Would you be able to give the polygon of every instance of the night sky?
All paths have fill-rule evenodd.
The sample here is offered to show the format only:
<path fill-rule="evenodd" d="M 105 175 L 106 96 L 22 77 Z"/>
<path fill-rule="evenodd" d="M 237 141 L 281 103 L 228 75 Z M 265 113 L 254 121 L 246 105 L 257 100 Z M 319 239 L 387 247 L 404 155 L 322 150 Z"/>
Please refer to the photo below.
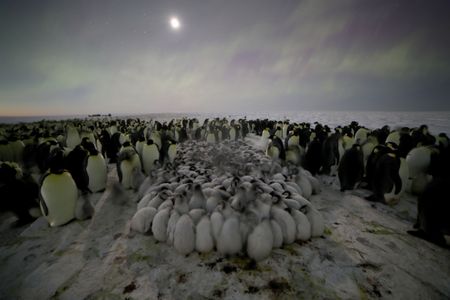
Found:
<path fill-rule="evenodd" d="M 318 110 L 450 110 L 450 1 L 341 0 L 337 1 L 240 0 L 126 1 L 42 1 L 0 0 L 0 115 L 45 115 L 107 113 L 196 112 L 254 112 Z M 177 16 L 182 24 L 178 30 L 170 28 L 170 16 Z"/>

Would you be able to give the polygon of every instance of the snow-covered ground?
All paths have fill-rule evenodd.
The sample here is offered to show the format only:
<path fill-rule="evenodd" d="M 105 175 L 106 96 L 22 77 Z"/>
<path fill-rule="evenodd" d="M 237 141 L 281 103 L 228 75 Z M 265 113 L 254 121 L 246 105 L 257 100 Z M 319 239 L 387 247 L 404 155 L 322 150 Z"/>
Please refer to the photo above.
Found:
<path fill-rule="evenodd" d="M 402 196 L 400 203 L 393 207 L 370 203 L 361 198 L 367 192 L 363 190 L 341 193 L 335 177 L 319 177 L 323 185 L 322 193 L 312 196 L 311 201 L 324 217 L 326 225 L 325 236 L 300 244 L 296 243 L 272 251 L 270 258 L 258 263 L 251 262 L 246 256 L 222 257 L 216 252 L 205 255 L 194 253 L 184 257 L 164 243 L 158 243 L 152 236 L 135 233 L 130 230 L 130 220 L 136 210 L 133 191 L 119 194 L 112 187 L 117 178 L 114 166 L 110 164 L 107 191 L 92 195 L 91 201 L 95 206 L 94 218 L 84 221 L 73 221 L 62 227 L 50 228 L 44 219 L 40 218 L 30 225 L 12 229 L 8 226 L 15 218 L 7 214 L 2 215 L 0 221 L 0 299 L 213 299 L 217 298 L 238 299 L 281 299 L 286 298 L 343 299 L 450 299 L 450 251 L 408 235 L 406 231 L 412 228 L 416 212 L 416 198 L 407 194 Z"/>

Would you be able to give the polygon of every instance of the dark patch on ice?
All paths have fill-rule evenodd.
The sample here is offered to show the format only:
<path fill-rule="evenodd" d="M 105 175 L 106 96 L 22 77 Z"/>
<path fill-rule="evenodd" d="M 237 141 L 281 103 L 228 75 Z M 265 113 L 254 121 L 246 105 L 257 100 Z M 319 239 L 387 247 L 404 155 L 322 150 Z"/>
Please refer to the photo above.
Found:
<path fill-rule="evenodd" d="M 259 292 L 260 288 L 255 286 L 249 286 L 247 290 L 246 289 L 245 293 L 254 294 Z"/>
<path fill-rule="evenodd" d="M 222 298 L 224 295 L 224 290 L 217 289 L 213 291 L 212 295 L 213 297 Z"/>
<path fill-rule="evenodd" d="M 357 265 L 357 266 L 362 268 L 365 269 L 369 269 L 375 271 L 379 271 L 381 270 L 381 266 L 370 262 L 363 262 Z"/>
<path fill-rule="evenodd" d="M 362 237 L 359 237 L 355 239 L 357 240 L 357 241 L 366 246 L 370 246 L 371 244 L 367 239 Z"/>
<path fill-rule="evenodd" d="M 176 278 L 177 283 L 183 283 L 187 282 L 187 278 L 186 274 L 182 273 L 180 274 L 178 274 L 177 279 Z"/>
<path fill-rule="evenodd" d="M 272 291 L 274 295 L 279 295 L 291 289 L 291 287 L 287 281 L 287 280 L 283 278 L 278 278 L 280 279 L 273 279 L 268 283 L 267 288 Z"/>
<path fill-rule="evenodd" d="M 237 270 L 237 268 L 235 266 L 227 264 L 228 265 L 226 265 L 222 267 L 222 271 L 227 274 L 229 274 L 233 272 L 236 272 Z"/>
<path fill-rule="evenodd" d="M 257 269 L 257 265 L 256 261 L 252 260 L 249 260 L 248 263 L 245 264 L 243 268 L 245 270 L 255 270 Z"/>
<path fill-rule="evenodd" d="M 124 287 L 123 292 L 121 293 L 125 294 L 130 293 L 136 289 L 136 285 L 134 281 L 131 282 L 131 283 Z"/>

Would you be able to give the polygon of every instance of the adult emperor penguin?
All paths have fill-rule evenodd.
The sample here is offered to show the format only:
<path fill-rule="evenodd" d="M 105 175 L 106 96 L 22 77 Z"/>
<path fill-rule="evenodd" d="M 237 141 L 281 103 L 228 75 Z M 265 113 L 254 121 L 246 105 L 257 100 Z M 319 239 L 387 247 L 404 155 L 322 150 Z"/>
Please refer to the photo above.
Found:
<path fill-rule="evenodd" d="M 0 212 L 7 211 L 13 212 L 18 218 L 18 220 L 15 225 L 19 226 L 30 222 L 34 220 L 34 218 L 30 213 L 31 209 L 38 208 L 38 202 L 37 202 L 39 191 L 39 187 L 31 175 L 24 174 L 20 168 L 16 163 L 4 162 L 0 164 L 0 194 L 2 199 L 0 202 Z"/>
<path fill-rule="evenodd" d="M 414 227 L 418 230 L 416 231 L 408 231 L 409 234 L 422 238 L 443 247 L 449 247 L 443 235 L 450 235 L 450 203 L 448 200 L 448 188 L 450 184 L 450 179 L 447 173 L 447 176 L 435 178 L 429 183 L 422 194 L 418 198 L 418 212 L 417 221 Z"/>
<path fill-rule="evenodd" d="M 89 179 L 88 174 L 86 169 L 88 156 L 88 151 L 85 150 L 81 145 L 77 145 L 65 158 L 65 166 L 70 173 L 76 184 L 79 190 L 83 193 L 90 192 L 88 187 L 89 183 Z"/>
<path fill-rule="evenodd" d="M 75 182 L 69 172 L 64 169 L 64 158 L 63 149 L 57 148 L 52 151 L 50 156 L 49 163 L 50 170 L 44 175 L 41 181 L 40 192 L 40 205 L 42 213 L 52 228 L 53 227 L 62 225 L 72 220 L 75 216 L 75 209 L 78 196 L 78 190 Z"/>
<path fill-rule="evenodd" d="M 280 159 L 284 161 L 286 157 L 286 155 L 284 147 L 281 139 L 277 136 L 272 135 L 269 140 L 269 143 L 266 150 L 266 155 L 267 155 L 273 159 Z"/>
<path fill-rule="evenodd" d="M 68 148 L 73 149 L 82 142 L 78 131 L 74 126 L 70 125 L 69 125 L 66 130 L 66 144 Z"/>
<path fill-rule="evenodd" d="M 159 160 L 160 156 L 160 152 L 158 146 L 154 143 L 152 139 L 148 139 L 146 144 L 143 145 L 142 150 L 142 161 L 144 169 L 144 171 L 148 176 L 152 170 L 156 169 L 157 164 L 156 166 L 155 162 Z"/>
<path fill-rule="evenodd" d="M 429 170 L 433 156 L 440 152 L 435 148 L 431 146 L 421 146 L 411 150 L 406 157 L 406 162 L 408 166 L 409 172 L 409 176 L 411 180 L 411 191 L 413 194 L 420 195 L 424 190 L 426 186 L 431 179 L 429 174 Z"/>
<path fill-rule="evenodd" d="M 391 199 L 400 193 L 402 189 L 402 181 L 399 173 L 401 163 L 397 151 L 389 148 L 387 153 L 382 154 L 376 159 L 373 174 L 371 175 L 373 195 L 367 197 L 368 200 L 373 201 L 378 201 L 386 204 L 386 201 L 385 194 L 392 194 Z"/>
<path fill-rule="evenodd" d="M 173 164 L 176 157 L 177 151 L 177 144 L 174 140 L 170 140 L 172 141 L 169 141 L 169 145 L 167 150 L 167 154 L 168 162 L 171 162 L 169 163 Z"/>
<path fill-rule="evenodd" d="M 162 148 L 160 152 L 160 161 L 162 165 L 164 165 L 168 163 L 173 163 L 176 155 L 177 149 L 177 144 L 175 140 L 167 136 L 163 139 L 162 144 L 163 144 Z"/>
<path fill-rule="evenodd" d="M 361 181 L 363 177 L 364 173 L 364 166 L 363 153 L 359 144 L 354 144 L 351 149 L 347 150 L 342 157 L 338 167 L 338 173 L 341 189 L 341 191 L 352 190 L 357 182 Z"/>
<path fill-rule="evenodd" d="M 88 186 L 90 191 L 94 193 L 103 191 L 106 187 L 107 177 L 107 168 L 105 160 L 103 156 L 95 147 L 93 143 L 89 142 L 83 144 L 83 147 L 89 152 L 89 156 L 88 156 L 86 169 L 88 176 L 89 180 L 89 184 Z"/>
<path fill-rule="evenodd" d="M 303 167 L 314 175 L 318 174 L 322 165 L 323 158 L 322 151 L 322 145 L 319 139 L 316 136 L 309 144 L 306 151 L 305 156 L 302 162 Z"/>

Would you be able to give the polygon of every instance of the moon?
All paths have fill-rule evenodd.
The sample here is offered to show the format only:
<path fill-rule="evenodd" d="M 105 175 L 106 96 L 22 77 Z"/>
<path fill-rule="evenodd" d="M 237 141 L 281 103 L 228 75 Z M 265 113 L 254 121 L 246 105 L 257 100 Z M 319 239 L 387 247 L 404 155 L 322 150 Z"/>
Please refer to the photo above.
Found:
<path fill-rule="evenodd" d="M 173 30 L 177 30 L 179 29 L 181 25 L 179 19 L 176 17 L 171 17 L 170 20 L 170 25 Z"/>

